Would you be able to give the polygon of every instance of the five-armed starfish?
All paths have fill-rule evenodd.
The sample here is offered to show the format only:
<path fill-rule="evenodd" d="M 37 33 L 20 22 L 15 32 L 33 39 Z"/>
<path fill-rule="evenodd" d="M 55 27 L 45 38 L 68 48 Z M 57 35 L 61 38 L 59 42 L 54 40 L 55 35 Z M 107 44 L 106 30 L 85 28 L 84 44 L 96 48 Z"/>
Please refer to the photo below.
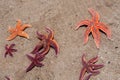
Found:
<path fill-rule="evenodd" d="M 97 69 L 99 69 L 103 67 L 105 65 L 100 64 L 98 65 L 94 64 L 98 61 L 98 56 L 95 57 L 91 59 L 87 62 L 85 58 L 85 54 L 83 54 L 82 59 L 83 68 L 82 68 L 79 80 L 83 80 L 84 78 L 84 76 L 86 72 L 89 73 L 89 74 L 86 79 L 86 80 L 90 80 L 89 79 L 92 75 L 96 75 L 100 73 Z"/>
<path fill-rule="evenodd" d="M 40 62 L 43 61 L 45 56 L 44 55 L 42 56 L 37 57 L 39 56 L 36 54 L 35 57 L 33 57 L 29 55 L 26 56 L 30 59 L 29 60 L 33 61 L 32 62 L 26 70 L 26 72 L 30 71 L 31 70 L 36 66 L 36 67 L 40 67 L 44 66 L 44 64 Z"/>
<path fill-rule="evenodd" d="M 91 20 L 85 20 L 81 21 L 78 23 L 76 29 L 75 27 L 76 30 L 80 27 L 84 25 L 88 26 L 87 27 L 87 28 L 84 35 L 85 36 L 84 39 L 84 44 L 87 43 L 89 34 L 92 33 L 92 34 L 94 38 L 95 43 L 97 47 L 98 48 L 99 48 L 100 42 L 100 35 L 99 30 L 101 30 L 105 33 L 106 33 L 108 38 L 110 39 L 111 37 L 111 32 L 108 28 L 104 23 L 99 22 L 100 18 L 99 14 L 95 11 L 93 9 L 89 9 L 90 14 L 91 12 L 92 18 Z"/>
<path fill-rule="evenodd" d="M 12 58 L 13 56 L 12 52 L 16 52 L 17 50 L 18 49 L 14 49 L 12 48 L 16 45 L 15 44 L 11 44 L 8 48 L 8 43 L 5 47 L 6 51 L 4 57 L 6 57 L 8 53 Z"/>
<path fill-rule="evenodd" d="M 48 36 L 41 34 L 39 32 L 37 32 L 38 37 L 42 42 L 37 45 L 31 53 L 35 54 L 39 52 L 39 54 L 43 54 L 44 55 L 44 54 L 47 54 L 50 48 L 50 46 L 54 48 L 57 56 L 58 53 L 59 52 L 59 47 L 56 41 L 54 40 L 54 34 L 53 31 L 49 28 L 48 27 L 46 29 L 47 32 L 49 33 Z M 40 51 L 40 52 L 39 51 Z"/>
<path fill-rule="evenodd" d="M 28 27 L 31 27 L 31 25 L 27 24 L 23 24 L 23 26 L 21 20 L 17 20 L 17 23 L 16 28 L 13 28 L 9 27 L 9 30 L 7 31 L 9 31 L 11 35 L 7 38 L 7 40 L 11 40 L 15 38 L 17 36 L 21 36 L 27 38 L 29 38 L 29 35 L 25 32 L 23 30 Z"/>

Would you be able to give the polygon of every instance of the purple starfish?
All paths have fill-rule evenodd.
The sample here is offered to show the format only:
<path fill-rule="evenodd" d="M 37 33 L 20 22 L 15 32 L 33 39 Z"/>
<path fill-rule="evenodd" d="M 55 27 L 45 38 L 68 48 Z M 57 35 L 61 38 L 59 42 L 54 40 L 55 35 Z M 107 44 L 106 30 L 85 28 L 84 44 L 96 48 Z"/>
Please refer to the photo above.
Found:
<path fill-rule="evenodd" d="M 89 80 L 89 79 L 92 75 L 96 75 L 100 73 L 97 69 L 99 69 L 103 67 L 105 65 L 100 64 L 98 65 L 94 64 L 98 61 L 98 56 L 95 57 L 91 59 L 87 62 L 85 58 L 85 56 L 87 55 L 83 54 L 82 59 L 83 68 L 82 68 L 79 80 L 83 80 L 85 79 L 83 79 L 86 72 L 89 73 L 89 74 L 85 80 L 88 80 Z"/>
<path fill-rule="evenodd" d="M 36 67 L 40 67 L 44 66 L 44 64 L 40 62 L 43 61 L 45 56 L 38 56 L 36 53 L 35 57 L 33 57 L 29 55 L 27 55 L 28 59 L 32 61 L 30 62 L 32 62 L 26 70 L 26 72 L 28 72 L 34 68 L 36 65 Z"/>
<path fill-rule="evenodd" d="M 43 55 L 48 53 L 48 52 L 51 46 L 52 47 L 55 49 L 56 55 L 57 55 L 59 51 L 59 47 L 57 43 L 54 39 L 54 33 L 50 28 L 46 27 L 46 31 L 49 33 L 48 36 L 41 34 L 38 32 L 37 33 L 38 37 L 41 41 L 42 42 L 37 45 L 36 46 L 32 52 L 30 53 L 35 54 L 37 53 L 42 54 L 43 54 Z M 41 52 L 39 52 L 39 51 L 40 51 Z"/>
<path fill-rule="evenodd" d="M 13 56 L 12 52 L 16 52 L 17 50 L 18 49 L 14 49 L 12 48 L 16 45 L 15 44 L 11 44 L 8 48 L 8 44 L 7 43 L 5 47 L 6 51 L 4 57 L 6 57 L 8 53 L 12 58 Z"/>

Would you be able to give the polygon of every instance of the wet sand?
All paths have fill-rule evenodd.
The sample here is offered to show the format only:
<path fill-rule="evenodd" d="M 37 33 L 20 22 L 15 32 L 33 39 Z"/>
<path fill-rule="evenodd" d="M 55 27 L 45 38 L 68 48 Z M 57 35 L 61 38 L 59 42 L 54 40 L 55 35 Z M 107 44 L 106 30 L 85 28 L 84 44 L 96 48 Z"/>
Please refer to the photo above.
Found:
<path fill-rule="evenodd" d="M 91 77 L 91 80 L 120 80 L 120 46 L 120 24 L 119 26 L 120 20 L 120 0 L 102 0 L 98 1 L 94 0 L 0 0 L 0 80 L 5 80 L 5 76 L 9 76 L 12 80 L 79 80 L 79 76 L 81 68 L 82 68 L 81 57 L 83 53 L 87 53 L 87 60 L 98 55 L 100 60 L 96 63 L 100 64 L 101 63 L 105 65 L 105 67 L 101 69 L 100 70 L 101 73 L 97 76 Z M 26 54 L 28 54 L 32 51 L 35 46 L 39 41 L 35 32 L 38 30 L 40 32 L 46 35 L 45 26 L 47 26 L 54 30 L 55 34 L 54 37 L 55 39 L 58 43 L 60 47 L 60 52 L 57 57 L 55 57 L 55 53 L 53 49 L 51 48 L 48 54 L 43 62 L 45 66 L 41 67 L 36 67 L 29 72 L 28 73 L 24 72 L 29 65 L 31 63 L 26 56 Z M 89 19 L 91 19 L 91 16 L 89 12 L 88 13 L 88 8 L 92 8 L 99 12 L 100 16 L 100 21 L 106 23 L 111 30 L 112 32 L 112 39 L 108 40 L 105 34 L 101 32 L 101 38 L 100 49 L 97 49 L 93 39 L 92 35 L 89 36 L 89 40 L 87 44 L 85 46 L 83 43 L 84 33 L 86 29 L 85 27 L 81 27 L 79 30 L 75 31 L 74 29 L 76 25 L 76 23 L 82 20 Z M 9 26 L 15 27 L 17 19 L 21 19 L 23 23 L 27 23 L 32 25 L 32 28 L 28 28 L 24 31 L 29 34 L 30 38 L 31 39 L 26 39 L 18 36 L 14 40 L 10 41 L 6 41 L 6 38 L 10 35 L 7 31 Z M 12 42 L 16 44 L 15 48 L 19 50 L 14 55 L 14 57 L 7 56 L 7 58 L 4 58 L 4 55 L 5 51 L 4 46 L 7 44 L 12 44 Z"/>

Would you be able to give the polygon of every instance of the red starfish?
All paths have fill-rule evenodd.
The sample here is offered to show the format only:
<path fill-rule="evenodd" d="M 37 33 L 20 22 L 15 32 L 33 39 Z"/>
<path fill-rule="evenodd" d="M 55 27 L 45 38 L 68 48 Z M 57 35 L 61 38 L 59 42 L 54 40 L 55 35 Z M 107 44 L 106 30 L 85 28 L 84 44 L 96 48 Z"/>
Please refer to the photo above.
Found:
<path fill-rule="evenodd" d="M 38 37 L 42 41 L 42 43 L 40 43 L 34 49 L 31 53 L 35 54 L 39 52 L 41 54 L 42 53 L 44 55 L 44 54 L 47 54 L 50 48 L 50 46 L 54 48 L 57 56 L 58 53 L 59 52 L 59 47 L 56 41 L 54 40 L 54 34 L 53 31 L 51 29 L 47 27 L 46 30 L 49 33 L 48 36 L 41 34 L 39 32 L 37 32 Z M 42 50 L 41 49 L 42 49 Z M 41 51 L 40 50 L 41 50 Z M 40 52 L 39 51 L 40 51 Z"/>
<path fill-rule="evenodd" d="M 33 57 L 29 55 L 26 56 L 30 59 L 29 60 L 33 61 L 32 62 L 26 70 L 26 72 L 27 72 L 33 69 L 35 66 L 40 67 L 44 66 L 45 65 L 40 62 L 43 61 L 45 56 L 39 56 L 39 58 L 37 54 L 36 53 L 35 57 Z"/>
<path fill-rule="evenodd" d="M 98 61 L 98 56 L 95 57 L 91 59 L 87 62 L 85 58 L 85 54 L 83 54 L 82 59 L 83 68 L 82 68 L 79 80 L 83 80 L 84 76 L 86 72 L 89 73 L 89 74 L 86 79 L 87 80 L 93 75 L 96 75 L 100 73 L 97 69 L 99 69 L 103 67 L 104 65 L 101 64 L 99 65 L 94 64 Z"/>
<path fill-rule="evenodd" d="M 84 25 L 88 26 L 87 27 L 87 28 L 84 35 L 85 36 L 84 39 L 84 44 L 88 42 L 88 37 L 91 32 L 94 38 L 95 43 L 97 47 L 98 48 L 99 48 L 100 42 L 100 35 L 99 30 L 101 30 L 105 33 L 106 33 L 107 36 L 110 40 L 111 36 L 111 32 L 108 28 L 104 23 L 99 22 L 100 18 L 99 14 L 95 11 L 93 9 L 89 9 L 89 11 L 91 14 L 92 15 L 92 19 L 90 20 L 85 20 L 81 21 L 78 23 L 76 28 L 74 29 L 76 30 L 80 27 Z"/>
<path fill-rule="evenodd" d="M 12 52 L 16 52 L 17 50 L 18 49 L 14 49 L 12 48 L 16 45 L 15 44 L 11 44 L 8 48 L 8 44 L 7 43 L 5 47 L 6 51 L 4 57 L 6 57 L 8 53 L 12 58 L 13 56 Z"/>

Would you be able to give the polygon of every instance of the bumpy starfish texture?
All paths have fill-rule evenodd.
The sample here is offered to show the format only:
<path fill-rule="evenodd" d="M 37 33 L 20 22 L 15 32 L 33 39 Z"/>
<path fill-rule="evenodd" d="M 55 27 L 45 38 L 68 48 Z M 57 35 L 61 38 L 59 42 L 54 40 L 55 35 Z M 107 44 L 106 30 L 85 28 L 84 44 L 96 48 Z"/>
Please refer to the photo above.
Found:
<path fill-rule="evenodd" d="M 32 62 L 26 70 L 26 72 L 28 72 L 34 68 L 36 65 L 36 67 L 40 67 L 44 66 L 44 64 L 40 62 L 43 61 L 45 56 L 40 56 L 38 57 L 36 53 L 35 57 L 33 57 L 29 55 L 27 55 L 28 59 L 31 61 L 32 61 Z"/>
<path fill-rule="evenodd" d="M 46 27 L 46 31 L 49 33 L 47 37 L 47 35 L 39 34 L 41 33 L 37 32 L 38 37 L 41 41 L 42 42 L 38 44 L 31 53 L 36 54 L 36 53 L 43 54 L 43 55 L 48 53 L 48 52 L 51 46 L 52 47 L 55 49 L 56 56 L 59 52 L 59 47 L 57 43 L 54 39 L 54 33 L 50 28 Z"/>
<path fill-rule="evenodd" d="M 85 25 L 86 27 L 87 25 L 87 28 L 84 35 L 84 43 L 85 45 L 88 41 L 88 37 L 91 32 L 92 34 L 94 39 L 95 45 L 96 43 L 97 48 L 99 48 L 100 42 L 100 34 L 99 30 L 103 31 L 105 34 L 106 32 L 106 34 L 109 40 L 111 37 L 111 32 L 109 28 L 107 27 L 108 26 L 103 23 L 99 22 L 100 18 L 99 14 L 97 14 L 99 13 L 93 10 L 94 9 L 89 9 L 90 14 L 92 15 L 92 19 L 90 20 L 85 20 L 81 21 L 78 23 L 76 28 L 74 29 L 76 30 L 80 27 Z"/>
<path fill-rule="evenodd" d="M 95 63 L 98 61 L 98 56 L 95 57 L 91 59 L 87 62 L 85 58 L 85 54 L 83 54 L 82 59 L 82 61 L 83 67 L 81 71 L 79 80 L 84 80 L 84 75 L 85 75 L 86 72 L 90 74 L 86 77 L 86 79 L 85 80 L 89 80 L 89 79 L 92 75 L 96 75 L 100 73 L 98 70 L 99 69 L 103 67 L 105 65 L 99 64 L 96 65 Z"/>
<path fill-rule="evenodd" d="M 11 35 L 7 38 L 7 40 L 11 40 L 15 38 L 17 36 L 21 36 L 27 38 L 29 38 L 29 36 L 26 32 L 22 31 L 26 28 L 31 27 L 31 25 L 27 24 L 22 24 L 21 20 L 17 20 L 17 23 L 16 28 L 13 28 L 9 27 L 9 30 L 7 31 L 9 31 Z"/>
<path fill-rule="evenodd" d="M 8 53 L 12 58 L 13 56 L 12 52 L 16 52 L 17 50 L 18 49 L 14 49 L 12 48 L 16 45 L 15 44 L 11 44 L 8 48 L 8 44 L 7 43 L 5 47 L 6 51 L 4 57 L 6 57 Z"/>

